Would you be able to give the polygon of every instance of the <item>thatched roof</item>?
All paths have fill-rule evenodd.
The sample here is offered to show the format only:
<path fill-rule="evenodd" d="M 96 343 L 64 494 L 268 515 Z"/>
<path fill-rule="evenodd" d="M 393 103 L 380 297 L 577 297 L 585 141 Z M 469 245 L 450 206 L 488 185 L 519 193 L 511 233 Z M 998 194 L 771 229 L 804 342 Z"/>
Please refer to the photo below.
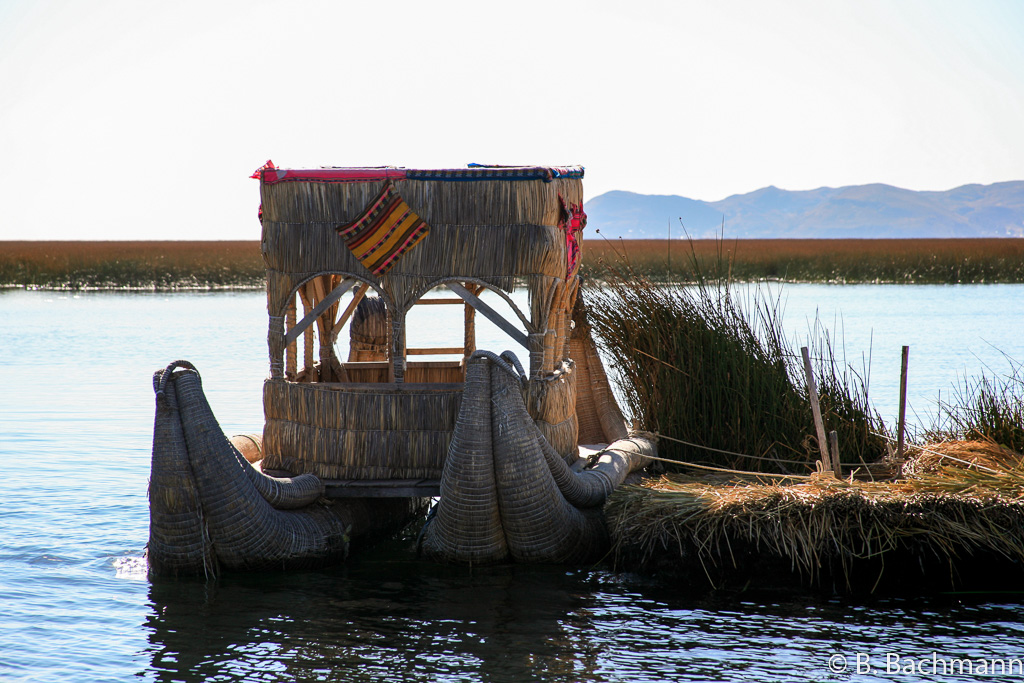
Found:
<path fill-rule="evenodd" d="M 559 223 L 564 221 L 566 206 L 583 204 L 581 167 L 473 167 L 465 169 L 336 168 L 308 169 L 261 168 L 262 250 L 267 265 L 271 311 L 282 309 L 289 294 L 301 282 L 319 273 L 344 273 L 365 280 L 401 309 L 443 280 L 476 280 L 510 291 L 516 282 L 535 278 L 565 278 L 567 274 L 567 238 Z M 338 230 L 364 216 L 388 184 L 429 228 L 421 240 L 393 261 L 386 272 L 374 275 L 352 252 Z"/>

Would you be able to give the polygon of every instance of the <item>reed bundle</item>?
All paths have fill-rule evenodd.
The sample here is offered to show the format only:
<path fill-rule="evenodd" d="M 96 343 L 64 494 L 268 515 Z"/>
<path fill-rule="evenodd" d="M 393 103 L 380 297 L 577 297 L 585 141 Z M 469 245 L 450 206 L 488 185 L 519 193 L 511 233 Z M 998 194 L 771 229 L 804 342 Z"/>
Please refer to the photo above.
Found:
<path fill-rule="evenodd" d="M 568 356 L 574 360 L 578 385 L 583 388 L 577 392 L 576 411 L 578 426 L 578 443 L 583 444 L 611 443 L 627 437 L 628 431 L 625 420 L 613 392 L 591 332 L 591 327 L 587 319 L 583 294 L 579 293 L 572 312 L 572 328 L 570 336 Z"/>
<path fill-rule="evenodd" d="M 682 571 L 686 566 L 718 586 L 738 574 L 757 580 L 756 571 L 768 564 L 812 583 L 829 574 L 843 586 L 878 584 L 883 569 L 899 572 L 926 562 L 956 574 L 955 560 L 985 555 L 1015 563 L 1024 562 L 1024 456 L 992 443 L 941 443 L 926 449 L 906 466 L 907 475 L 898 481 L 872 482 L 836 479 L 830 475 L 815 475 L 794 483 L 732 479 L 712 480 L 673 475 L 618 489 L 606 507 L 618 562 L 625 567 Z M 868 564 L 872 567 L 870 576 L 857 575 Z"/>
<path fill-rule="evenodd" d="M 547 377 L 535 379 L 529 382 L 526 392 L 526 405 L 530 415 L 539 431 L 563 458 L 574 462 L 578 455 L 578 424 L 576 412 L 577 388 L 577 375 L 574 362 L 564 361 L 559 371 Z"/>

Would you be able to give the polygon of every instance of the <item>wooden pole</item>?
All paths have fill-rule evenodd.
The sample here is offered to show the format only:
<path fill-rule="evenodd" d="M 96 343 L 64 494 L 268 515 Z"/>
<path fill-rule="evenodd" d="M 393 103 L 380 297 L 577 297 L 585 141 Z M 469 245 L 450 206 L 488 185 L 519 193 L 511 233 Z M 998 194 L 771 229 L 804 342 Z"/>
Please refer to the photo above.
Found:
<path fill-rule="evenodd" d="M 898 426 L 897 449 L 896 456 L 898 460 L 902 460 L 904 456 L 905 440 L 905 424 L 906 402 L 907 379 L 909 354 L 909 346 L 904 345 L 902 349 L 900 386 L 900 396 Z"/>
<path fill-rule="evenodd" d="M 822 463 L 825 468 L 832 469 L 832 465 L 829 454 L 828 449 L 821 411 L 808 348 L 802 346 L 801 351 L 803 359 L 809 396 L 819 445 L 821 454 Z"/>
<path fill-rule="evenodd" d="M 832 462 L 832 470 L 837 477 L 841 477 L 841 469 L 838 442 L 838 435 L 837 431 L 833 430 L 829 432 L 829 449 Z"/>

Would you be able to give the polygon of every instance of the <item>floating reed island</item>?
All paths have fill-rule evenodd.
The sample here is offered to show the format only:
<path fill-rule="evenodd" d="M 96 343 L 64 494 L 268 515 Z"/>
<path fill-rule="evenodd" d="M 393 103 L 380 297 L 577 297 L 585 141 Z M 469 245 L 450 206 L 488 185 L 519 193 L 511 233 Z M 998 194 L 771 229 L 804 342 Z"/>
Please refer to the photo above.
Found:
<path fill-rule="evenodd" d="M 1002 383 L 985 380 L 965 386 L 959 405 L 946 405 L 946 429 L 923 436 L 946 441 L 912 444 L 904 457 L 891 443 L 900 441 L 869 408 L 859 374 L 838 365 L 826 336 L 803 359 L 786 345 L 776 302 L 755 297 L 745 310 L 733 297 L 728 280 L 709 279 L 695 262 L 691 267 L 692 288 L 672 288 L 654 284 L 622 263 L 588 291 L 588 314 L 638 426 L 661 434 L 658 460 L 667 473 L 618 488 L 606 504 L 616 568 L 655 574 L 684 585 L 735 589 L 813 587 L 842 592 L 891 590 L 911 579 L 916 589 L 1017 588 L 1024 574 L 1024 373 L 1015 372 Z M 816 408 L 831 434 L 827 447 L 813 418 Z"/>
<path fill-rule="evenodd" d="M 988 441 L 942 443 L 914 448 L 900 475 L 888 481 L 837 478 L 830 472 L 798 478 L 703 477 L 671 474 L 619 489 L 607 505 L 618 567 L 660 574 L 678 581 L 719 588 L 815 586 L 841 592 L 905 591 L 909 581 L 917 590 L 1018 589 L 1024 570 L 1024 456 Z"/>

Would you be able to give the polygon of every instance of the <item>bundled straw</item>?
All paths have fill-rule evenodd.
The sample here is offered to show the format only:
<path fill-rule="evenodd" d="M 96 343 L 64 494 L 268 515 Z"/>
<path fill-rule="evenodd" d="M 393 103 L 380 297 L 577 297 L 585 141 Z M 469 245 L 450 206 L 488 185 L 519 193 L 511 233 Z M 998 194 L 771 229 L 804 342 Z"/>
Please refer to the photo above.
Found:
<path fill-rule="evenodd" d="M 777 483 L 697 480 L 676 475 L 617 490 L 607 508 L 617 556 L 623 566 L 634 568 L 688 566 L 717 586 L 738 570 L 749 578 L 760 579 L 752 569 L 767 559 L 813 583 L 826 573 L 837 577 L 843 585 L 863 584 L 865 576 L 855 576 L 864 560 L 880 564 L 868 578 L 869 584 L 881 579 L 880 569 L 889 566 L 907 570 L 909 557 L 946 563 L 980 553 L 1015 562 L 1024 562 L 1024 470 L 1020 454 L 981 444 L 942 445 L 920 455 L 917 464 L 907 468 L 916 474 L 898 482 L 863 482 L 816 475 L 798 483 Z"/>

